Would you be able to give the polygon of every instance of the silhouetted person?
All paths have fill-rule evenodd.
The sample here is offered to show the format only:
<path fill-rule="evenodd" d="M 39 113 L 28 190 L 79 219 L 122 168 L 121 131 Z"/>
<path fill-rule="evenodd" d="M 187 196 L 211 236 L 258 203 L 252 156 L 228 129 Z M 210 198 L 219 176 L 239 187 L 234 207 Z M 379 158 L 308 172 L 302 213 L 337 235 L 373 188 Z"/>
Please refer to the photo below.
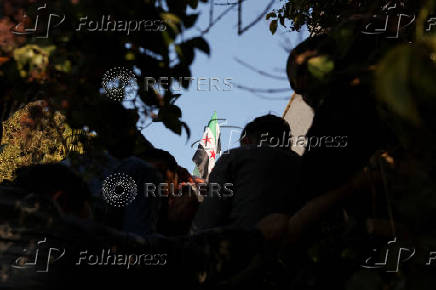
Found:
<path fill-rule="evenodd" d="M 289 148 L 291 144 L 289 140 L 290 134 L 289 124 L 281 118 L 270 114 L 258 118 L 247 124 L 242 133 L 240 141 L 242 146 L 223 153 L 209 177 L 209 187 L 222 187 L 218 194 L 210 189 L 203 203 L 199 205 L 199 210 L 194 220 L 194 230 L 225 226 L 230 226 L 246 228 L 254 227 L 262 218 L 271 213 L 280 213 L 291 214 L 301 206 L 301 197 L 298 191 L 300 160 L 299 156 Z M 223 189 L 226 183 L 232 192 Z"/>

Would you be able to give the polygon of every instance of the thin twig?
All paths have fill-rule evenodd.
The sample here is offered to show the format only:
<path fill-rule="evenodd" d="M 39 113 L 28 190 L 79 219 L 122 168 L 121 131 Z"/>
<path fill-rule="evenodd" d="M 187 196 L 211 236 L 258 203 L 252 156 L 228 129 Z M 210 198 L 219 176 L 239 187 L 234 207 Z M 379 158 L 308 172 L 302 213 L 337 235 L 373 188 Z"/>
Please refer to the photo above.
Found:
<path fill-rule="evenodd" d="M 253 88 L 247 87 L 243 85 L 238 84 L 234 84 L 237 88 L 241 89 L 255 93 L 277 93 L 288 92 L 292 90 L 289 88 L 275 88 L 269 89 L 257 88 Z"/>
<path fill-rule="evenodd" d="M 274 5 L 275 0 L 272 0 L 261 14 L 257 17 L 249 24 L 244 28 L 242 28 L 241 18 L 242 14 L 242 0 L 239 0 L 239 6 L 241 10 L 241 12 L 238 19 L 238 35 L 240 35 L 248 30 L 252 27 L 264 17 L 272 7 L 273 3 Z"/>
<path fill-rule="evenodd" d="M 237 2 L 229 3 L 227 0 L 227 3 L 222 3 L 224 2 L 218 3 L 214 3 L 215 6 L 226 6 L 235 5 L 239 4 Z"/>
<path fill-rule="evenodd" d="M 290 98 L 289 96 L 283 97 L 268 97 L 258 93 L 254 93 L 253 91 L 253 95 L 254 95 L 259 98 L 269 100 L 276 101 L 289 100 Z"/>
<path fill-rule="evenodd" d="M 207 28 L 201 32 L 200 37 L 204 36 L 205 34 L 209 32 L 212 27 L 213 26 L 227 14 L 231 11 L 237 6 L 235 5 L 229 5 L 229 7 L 220 14 L 217 18 L 212 20 Z M 246 1 L 248 0 L 240 0 L 241 2 L 241 3 Z"/>
<path fill-rule="evenodd" d="M 213 11 L 214 12 L 213 8 L 214 4 L 214 0 L 210 0 L 209 18 L 209 27 L 212 27 L 213 15 L 214 15 Z"/>
<path fill-rule="evenodd" d="M 240 33 L 242 25 L 242 1 L 240 0 L 238 0 L 238 35 L 242 34 Z"/>
<path fill-rule="evenodd" d="M 271 74 L 268 73 L 261 70 L 257 69 L 249 64 L 237 58 L 235 58 L 236 61 L 242 65 L 259 74 L 263 76 L 264 76 L 275 79 L 280 80 L 288 80 L 288 78 L 287 77 L 283 77 Z"/>

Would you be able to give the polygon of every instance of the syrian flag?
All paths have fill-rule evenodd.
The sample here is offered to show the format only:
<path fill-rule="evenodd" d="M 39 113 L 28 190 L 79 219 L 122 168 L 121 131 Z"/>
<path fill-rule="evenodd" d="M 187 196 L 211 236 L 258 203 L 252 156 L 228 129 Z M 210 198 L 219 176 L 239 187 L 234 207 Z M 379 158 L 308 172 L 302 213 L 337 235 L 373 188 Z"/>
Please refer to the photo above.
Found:
<path fill-rule="evenodd" d="M 198 148 L 192 159 L 196 166 L 193 173 L 194 176 L 204 179 L 208 179 L 210 173 L 215 165 L 215 161 L 218 154 L 220 154 L 221 149 L 220 138 L 220 130 L 216 113 L 215 111 L 208 125 L 205 129 L 203 136 L 199 143 Z"/>

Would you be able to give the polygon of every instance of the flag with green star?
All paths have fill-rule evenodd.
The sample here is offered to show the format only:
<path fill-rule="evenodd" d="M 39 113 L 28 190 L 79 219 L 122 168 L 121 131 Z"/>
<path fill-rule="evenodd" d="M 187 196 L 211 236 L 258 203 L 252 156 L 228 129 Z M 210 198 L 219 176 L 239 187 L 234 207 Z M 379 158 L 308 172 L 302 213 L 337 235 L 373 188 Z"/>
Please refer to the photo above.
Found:
<path fill-rule="evenodd" d="M 193 175 L 200 178 L 207 179 L 215 164 L 216 159 L 221 150 L 220 137 L 220 128 L 219 126 L 216 112 L 214 112 L 203 134 L 203 136 L 199 143 L 198 148 L 192 159 L 196 165 L 194 170 Z"/>

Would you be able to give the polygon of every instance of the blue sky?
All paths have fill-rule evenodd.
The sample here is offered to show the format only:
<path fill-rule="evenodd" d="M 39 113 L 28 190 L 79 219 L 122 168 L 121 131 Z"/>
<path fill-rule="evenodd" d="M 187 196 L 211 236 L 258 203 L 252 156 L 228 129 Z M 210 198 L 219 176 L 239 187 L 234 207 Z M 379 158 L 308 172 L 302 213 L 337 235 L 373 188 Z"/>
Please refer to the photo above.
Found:
<path fill-rule="evenodd" d="M 237 9 L 233 10 L 217 23 L 205 37 L 211 48 L 210 57 L 197 50 L 192 68 L 192 76 L 196 78 L 189 89 L 183 93 L 176 103 L 183 111 L 182 120 L 186 122 L 191 130 L 191 138 L 187 141 L 185 132 L 180 136 L 173 133 L 160 123 L 154 123 L 142 131 L 146 138 L 156 147 L 170 152 L 176 159 L 179 164 L 192 172 L 194 164 L 191 160 L 197 146 L 191 147 L 192 143 L 201 138 L 204 127 L 210 119 L 215 110 L 219 119 L 226 119 L 226 125 L 241 127 L 258 116 L 271 113 L 281 116 L 289 99 L 293 92 L 286 80 L 277 80 L 263 76 L 243 66 L 234 59 L 237 58 L 263 71 L 286 78 L 285 68 L 288 55 L 283 46 L 291 48 L 303 40 L 306 34 L 284 31 L 280 27 L 274 36 L 269 30 L 269 21 L 262 20 L 249 30 L 239 37 L 237 33 Z M 242 25 L 249 23 L 263 11 L 267 5 L 266 1 L 253 1 L 247 0 L 243 7 Z M 249 92 L 236 88 L 234 84 L 241 84 L 248 87 L 269 89 L 270 88 L 290 88 L 287 92 L 276 94 L 263 94 L 263 96 L 281 98 L 280 100 L 271 100 L 263 99 Z M 239 129 L 221 128 L 221 142 L 224 150 L 238 146 Z M 207 28 L 209 18 L 209 4 L 200 7 L 201 14 L 196 26 L 201 29 Z M 200 92 L 196 80 L 200 78 L 218 78 L 217 84 L 220 90 L 215 87 L 209 88 L 206 81 L 201 81 Z M 225 10 L 229 6 L 215 6 L 215 16 Z M 231 78 L 232 88 L 225 86 L 223 82 L 225 78 Z M 195 36 L 200 33 L 193 28 L 185 37 Z"/>

